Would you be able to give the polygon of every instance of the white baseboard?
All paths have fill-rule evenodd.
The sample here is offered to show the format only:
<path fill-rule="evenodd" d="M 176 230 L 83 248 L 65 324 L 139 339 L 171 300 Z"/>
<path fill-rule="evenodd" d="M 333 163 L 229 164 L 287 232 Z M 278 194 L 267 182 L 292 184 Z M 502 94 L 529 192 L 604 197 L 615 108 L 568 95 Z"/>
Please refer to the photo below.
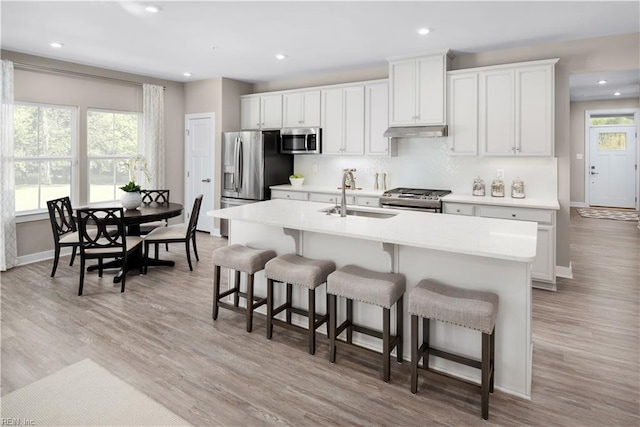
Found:
<path fill-rule="evenodd" d="M 54 258 L 54 250 L 52 250 L 35 253 L 21 256 L 17 258 L 17 266 L 25 265 Z M 66 256 L 71 254 L 71 248 L 62 248 L 61 251 L 60 256 Z"/>
<path fill-rule="evenodd" d="M 572 266 L 570 262 L 569 267 L 560 266 L 556 266 L 556 277 L 566 278 L 569 279 L 573 279 L 572 270 Z"/>
<path fill-rule="evenodd" d="M 587 206 L 589 205 L 584 202 L 577 202 L 571 201 L 570 203 L 570 207 L 580 208 L 584 208 L 589 207 Z"/>
<path fill-rule="evenodd" d="M 555 283 L 545 282 L 544 282 L 533 280 L 532 283 L 532 287 L 536 289 L 540 289 L 548 291 L 557 291 L 557 287 Z"/>

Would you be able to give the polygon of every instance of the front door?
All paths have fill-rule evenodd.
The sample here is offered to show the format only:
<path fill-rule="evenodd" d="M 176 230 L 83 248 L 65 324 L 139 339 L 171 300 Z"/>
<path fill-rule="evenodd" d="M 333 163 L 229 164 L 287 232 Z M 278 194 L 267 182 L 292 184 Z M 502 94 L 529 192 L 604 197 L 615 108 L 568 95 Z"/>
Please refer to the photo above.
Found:
<path fill-rule="evenodd" d="M 186 220 L 188 221 L 195 199 L 199 194 L 203 194 L 203 199 L 197 225 L 198 230 L 211 233 L 214 229 L 213 218 L 207 216 L 206 212 L 214 209 L 215 193 L 215 161 L 214 157 L 215 137 L 215 117 L 213 113 L 193 114 L 186 115 L 185 124 L 186 128 L 185 165 L 186 174 L 185 181 L 185 206 Z"/>
<path fill-rule="evenodd" d="M 636 182 L 636 131 L 634 126 L 599 126 L 590 128 L 590 164 L 588 168 L 590 186 L 589 201 L 590 206 L 596 206 L 626 208 L 635 208 Z"/>

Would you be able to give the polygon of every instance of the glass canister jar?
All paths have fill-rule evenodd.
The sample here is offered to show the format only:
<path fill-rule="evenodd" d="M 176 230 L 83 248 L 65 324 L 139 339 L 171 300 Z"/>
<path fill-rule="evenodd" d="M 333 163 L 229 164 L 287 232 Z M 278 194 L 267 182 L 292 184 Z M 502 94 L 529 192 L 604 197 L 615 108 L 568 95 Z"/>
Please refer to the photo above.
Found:
<path fill-rule="evenodd" d="M 493 180 L 491 188 L 491 193 L 492 197 L 504 197 L 505 193 L 504 184 L 503 180 L 499 178 L 497 178 Z"/>
<path fill-rule="evenodd" d="M 524 181 L 519 178 L 517 178 L 512 182 L 511 191 L 511 197 L 514 198 L 519 198 L 517 199 L 525 198 L 525 192 Z"/>
<path fill-rule="evenodd" d="M 484 180 L 480 177 L 476 177 L 478 178 L 474 179 L 472 193 L 473 196 L 485 196 L 485 185 Z"/>

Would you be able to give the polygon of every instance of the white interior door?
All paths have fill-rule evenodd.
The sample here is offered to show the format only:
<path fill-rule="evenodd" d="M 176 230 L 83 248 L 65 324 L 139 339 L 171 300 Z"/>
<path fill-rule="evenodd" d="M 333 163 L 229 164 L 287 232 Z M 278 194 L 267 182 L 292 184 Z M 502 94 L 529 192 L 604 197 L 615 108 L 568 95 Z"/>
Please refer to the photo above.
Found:
<path fill-rule="evenodd" d="M 634 126 L 599 126 L 590 128 L 590 139 L 589 192 L 589 205 L 594 206 L 629 208 L 635 208 L 636 182 L 636 132 Z"/>
<path fill-rule="evenodd" d="M 215 116 L 213 112 L 204 114 L 190 114 L 185 116 L 185 126 L 186 130 L 185 159 L 186 163 L 185 168 L 185 211 L 187 220 L 189 219 L 195 198 L 201 193 L 203 197 L 197 228 L 198 230 L 211 233 L 214 228 L 213 218 L 206 215 L 207 211 L 213 210 L 215 198 L 215 160 L 214 156 L 215 138 Z"/>

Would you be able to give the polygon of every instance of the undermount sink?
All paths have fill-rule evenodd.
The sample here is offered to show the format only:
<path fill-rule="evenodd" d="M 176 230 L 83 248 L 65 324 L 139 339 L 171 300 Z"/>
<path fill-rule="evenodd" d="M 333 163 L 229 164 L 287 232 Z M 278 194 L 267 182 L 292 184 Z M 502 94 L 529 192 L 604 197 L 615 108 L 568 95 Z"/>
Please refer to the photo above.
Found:
<path fill-rule="evenodd" d="M 373 218 L 386 219 L 393 217 L 397 215 L 397 213 L 389 213 L 369 210 L 350 207 L 346 207 L 346 212 L 347 216 L 357 216 Z M 340 208 L 336 207 L 326 208 L 319 211 L 328 215 L 340 215 Z"/>

